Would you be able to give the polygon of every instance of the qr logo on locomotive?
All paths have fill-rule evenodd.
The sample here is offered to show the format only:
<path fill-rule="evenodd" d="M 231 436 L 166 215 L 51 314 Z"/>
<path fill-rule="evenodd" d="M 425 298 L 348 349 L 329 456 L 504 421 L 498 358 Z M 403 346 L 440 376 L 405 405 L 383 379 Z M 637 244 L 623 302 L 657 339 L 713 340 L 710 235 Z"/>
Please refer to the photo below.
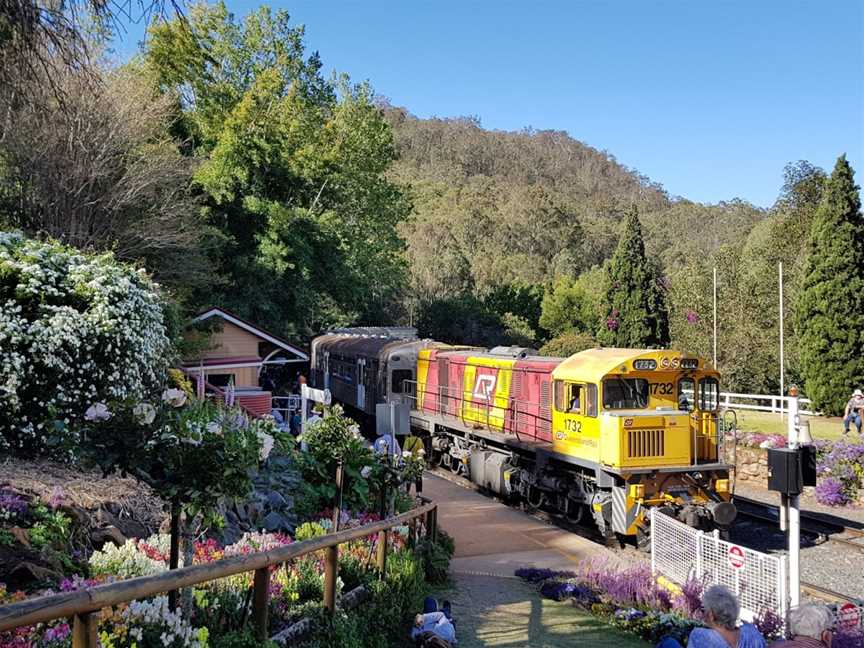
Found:
<path fill-rule="evenodd" d="M 496 375 L 478 375 L 476 379 L 473 394 L 474 398 L 488 401 L 491 400 L 495 387 Z"/>

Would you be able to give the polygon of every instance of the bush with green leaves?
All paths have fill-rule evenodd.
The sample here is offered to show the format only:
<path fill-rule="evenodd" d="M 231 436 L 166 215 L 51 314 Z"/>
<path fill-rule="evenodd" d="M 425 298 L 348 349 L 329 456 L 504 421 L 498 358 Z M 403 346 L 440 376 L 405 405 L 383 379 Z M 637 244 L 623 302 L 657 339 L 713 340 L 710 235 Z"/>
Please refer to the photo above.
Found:
<path fill-rule="evenodd" d="M 343 508 L 354 511 L 364 511 L 368 509 L 370 500 L 370 480 L 362 473 L 371 471 L 376 463 L 374 454 L 366 445 L 355 422 L 346 416 L 340 406 L 335 405 L 323 419 L 308 426 L 301 439 L 306 443 L 307 451 L 298 453 L 297 461 L 304 478 L 302 497 L 295 498 L 300 508 L 300 514 L 309 516 L 332 505 L 336 494 L 335 475 L 337 464 L 341 459 L 344 471 L 342 496 Z"/>
<path fill-rule="evenodd" d="M 57 243 L 33 240 L 16 233 L 0 232 L 0 452 L 29 457 L 54 453 L 66 456 L 82 443 L 81 430 L 89 407 L 95 402 L 140 399 L 163 383 L 170 358 L 170 346 L 164 319 L 162 295 L 144 272 L 117 262 L 111 254 L 91 255 Z"/>

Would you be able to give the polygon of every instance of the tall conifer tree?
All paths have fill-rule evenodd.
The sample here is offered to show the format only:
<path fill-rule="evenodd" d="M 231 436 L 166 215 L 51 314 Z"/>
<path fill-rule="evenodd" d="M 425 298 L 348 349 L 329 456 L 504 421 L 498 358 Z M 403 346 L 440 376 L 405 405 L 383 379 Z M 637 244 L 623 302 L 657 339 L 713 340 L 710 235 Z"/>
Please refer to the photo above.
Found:
<path fill-rule="evenodd" d="M 640 222 L 635 205 L 626 216 L 623 232 L 608 268 L 605 302 L 607 309 L 607 318 L 601 324 L 597 339 L 606 346 L 638 348 L 664 346 L 669 343 L 668 313 L 665 296 L 665 289 L 661 284 L 659 268 L 646 257 Z"/>
<path fill-rule="evenodd" d="M 830 414 L 840 414 L 853 389 L 861 387 L 864 379 L 864 229 L 859 192 L 853 178 L 854 173 L 844 154 L 837 161 L 831 176 L 825 186 L 821 202 L 814 217 L 810 237 L 809 252 L 802 289 L 798 296 L 795 321 L 801 347 L 801 370 L 805 383 L 805 392 L 816 408 Z"/>

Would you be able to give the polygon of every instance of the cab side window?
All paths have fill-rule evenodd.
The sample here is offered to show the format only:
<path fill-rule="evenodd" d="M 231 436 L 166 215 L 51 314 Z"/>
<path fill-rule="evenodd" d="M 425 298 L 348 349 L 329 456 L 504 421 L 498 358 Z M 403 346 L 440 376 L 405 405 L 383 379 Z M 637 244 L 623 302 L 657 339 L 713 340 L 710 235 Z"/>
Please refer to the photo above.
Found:
<path fill-rule="evenodd" d="M 699 409 L 705 411 L 714 411 L 718 409 L 719 403 L 719 384 L 716 378 L 703 378 L 699 383 Z"/>
<path fill-rule="evenodd" d="M 596 385 L 588 385 L 556 381 L 554 386 L 555 394 L 555 409 L 560 412 L 571 414 L 587 414 L 591 416 L 596 416 L 597 410 L 597 390 Z"/>
<path fill-rule="evenodd" d="M 695 380 L 690 377 L 684 377 L 679 380 L 678 385 L 677 397 L 679 410 L 686 411 L 693 411 L 695 404 Z"/>

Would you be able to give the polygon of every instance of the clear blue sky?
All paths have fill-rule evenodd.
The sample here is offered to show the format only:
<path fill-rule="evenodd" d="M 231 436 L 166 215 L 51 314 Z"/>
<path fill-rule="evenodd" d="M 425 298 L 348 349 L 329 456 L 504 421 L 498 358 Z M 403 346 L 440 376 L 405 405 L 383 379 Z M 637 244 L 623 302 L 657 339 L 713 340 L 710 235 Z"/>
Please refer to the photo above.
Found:
<path fill-rule="evenodd" d="M 762 207 L 772 205 L 782 181 L 782 167 L 788 162 L 804 158 L 829 170 L 840 153 L 848 154 L 859 184 L 864 183 L 864 3 L 860 0 L 801 1 L 795 0 L 626 0 L 550 2 L 502 1 L 389 1 L 343 2 L 274 0 L 269 6 L 287 9 L 295 22 L 305 24 L 309 50 L 319 50 L 327 70 L 346 72 L 355 80 L 369 79 L 376 91 L 421 117 L 477 115 L 486 128 L 511 130 L 526 127 L 566 130 L 571 136 L 614 155 L 617 160 L 663 184 L 671 194 L 709 203 L 740 196 Z M 127 55 L 141 38 L 141 26 L 132 26 L 117 49 Z M 240 16 L 259 3 L 228 0 L 228 7 Z"/>

